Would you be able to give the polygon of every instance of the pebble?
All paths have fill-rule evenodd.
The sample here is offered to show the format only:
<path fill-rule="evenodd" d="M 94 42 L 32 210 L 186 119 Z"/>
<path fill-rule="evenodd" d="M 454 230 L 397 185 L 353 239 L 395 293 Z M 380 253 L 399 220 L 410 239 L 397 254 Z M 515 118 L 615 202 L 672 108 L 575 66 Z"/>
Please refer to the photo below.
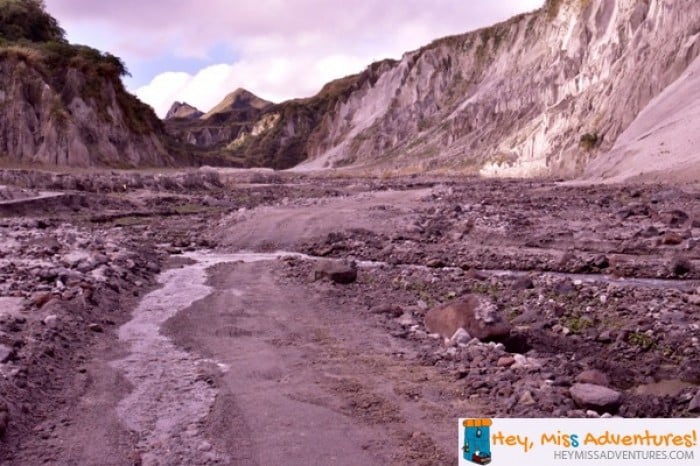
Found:
<path fill-rule="evenodd" d="M 105 330 L 103 328 L 100 324 L 94 323 L 92 323 L 88 325 L 88 328 L 92 331 L 96 333 L 101 333 Z"/>
<path fill-rule="evenodd" d="M 524 392 L 523 392 L 518 401 L 519 404 L 526 406 L 531 406 L 535 404 L 536 404 L 536 402 L 531 392 L 530 391 L 526 391 Z"/>
<path fill-rule="evenodd" d="M 512 357 L 501 357 L 497 362 L 497 367 L 508 367 L 512 366 L 515 362 L 515 359 Z"/>
<path fill-rule="evenodd" d="M 58 322 L 59 322 L 58 316 L 54 315 L 49 315 L 43 319 L 43 323 L 48 327 L 51 328 L 55 328 L 58 326 Z"/>

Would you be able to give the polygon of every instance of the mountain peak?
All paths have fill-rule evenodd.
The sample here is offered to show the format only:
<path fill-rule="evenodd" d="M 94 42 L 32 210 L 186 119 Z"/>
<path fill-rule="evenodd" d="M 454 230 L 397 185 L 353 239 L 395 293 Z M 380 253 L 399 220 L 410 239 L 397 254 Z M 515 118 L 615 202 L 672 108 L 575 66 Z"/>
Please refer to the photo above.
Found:
<path fill-rule="evenodd" d="M 262 110 L 272 105 L 272 103 L 260 98 L 251 92 L 243 88 L 239 88 L 230 93 L 217 105 L 201 118 L 206 119 L 218 114 L 227 113 L 237 110 L 247 110 L 249 109 Z"/>
<path fill-rule="evenodd" d="M 180 102 L 176 101 L 172 105 L 165 118 L 167 120 L 178 118 L 183 119 L 195 119 L 200 117 L 204 114 L 200 110 L 184 102 Z"/>

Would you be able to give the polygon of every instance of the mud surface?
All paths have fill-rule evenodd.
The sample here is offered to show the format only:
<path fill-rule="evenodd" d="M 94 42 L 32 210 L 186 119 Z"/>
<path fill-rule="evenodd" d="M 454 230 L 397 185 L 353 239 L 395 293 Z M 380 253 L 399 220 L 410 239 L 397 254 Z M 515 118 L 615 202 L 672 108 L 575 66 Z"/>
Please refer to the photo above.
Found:
<path fill-rule="evenodd" d="M 700 189 L 662 186 L 563 187 L 553 183 L 444 178 L 362 179 L 232 171 L 158 174 L 103 173 L 71 175 L 17 171 L 1 173 L 3 201 L 13 203 L 46 191 L 65 193 L 64 200 L 43 208 L 5 211 L 0 221 L 0 433 L 0 464 L 168 465 L 173 464 L 453 464 L 455 419 L 466 416 L 697 416 L 700 375 Z M 493 301 L 512 328 L 509 338 L 496 342 L 467 339 L 446 343 L 428 334 L 422 320 L 429 309 L 471 293 Z M 570 388 L 590 379 L 621 394 L 615 408 L 597 409 L 573 398 Z M 323 260 L 338 260 L 331 273 Z"/>

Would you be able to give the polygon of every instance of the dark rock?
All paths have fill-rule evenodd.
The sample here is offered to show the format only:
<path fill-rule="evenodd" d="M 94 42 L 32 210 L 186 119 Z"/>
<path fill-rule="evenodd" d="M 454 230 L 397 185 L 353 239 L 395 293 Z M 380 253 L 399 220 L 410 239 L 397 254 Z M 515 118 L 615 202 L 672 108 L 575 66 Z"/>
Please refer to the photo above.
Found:
<path fill-rule="evenodd" d="M 579 383 L 572 386 L 569 391 L 572 398 L 580 408 L 595 410 L 600 413 L 616 411 L 620 407 L 622 400 L 622 395 L 621 393 L 606 387 L 587 383 Z"/>
<path fill-rule="evenodd" d="M 674 210 L 669 212 L 664 212 L 662 215 L 662 219 L 666 225 L 672 228 L 676 228 L 681 226 L 688 222 L 689 218 L 688 214 L 683 211 L 679 210 Z"/>
<path fill-rule="evenodd" d="M 353 262 L 347 263 L 349 262 L 330 260 L 324 260 L 322 261 L 318 261 L 314 269 L 314 280 L 318 280 L 324 278 L 328 278 L 332 281 L 339 284 L 349 284 L 355 282 L 357 278 L 357 265 Z"/>
<path fill-rule="evenodd" d="M 610 262 L 607 256 L 603 255 L 599 255 L 593 259 L 593 265 L 597 268 L 601 270 L 608 268 L 610 266 Z"/>
<path fill-rule="evenodd" d="M 571 280 L 566 279 L 560 281 L 555 284 L 553 290 L 557 295 L 564 296 L 572 295 L 577 294 L 576 288 Z"/>
<path fill-rule="evenodd" d="M 529 277 L 525 276 L 519 278 L 514 282 L 512 287 L 514 291 L 519 291 L 533 289 L 535 288 L 534 281 Z"/>
<path fill-rule="evenodd" d="M 444 261 L 440 259 L 432 259 L 427 262 L 427 267 L 432 268 L 442 268 L 446 265 Z"/>
<path fill-rule="evenodd" d="M 635 236 L 645 238 L 653 238 L 659 236 L 660 234 L 659 230 L 655 227 L 654 226 L 650 226 L 638 232 Z"/>
<path fill-rule="evenodd" d="M 5 345 L 1 344 L 0 345 L 0 363 L 4 363 L 10 360 L 12 357 L 14 353 L 13 349 Z"/>
<path fill-rule="evenodd" d="M 0 402 L 0 438 L 2 438 L 7 430 L 9 423 L 9 413 L 6 406 L 3 402 Z"/>
<path fill-rule="evenodd" d="M 92 323 L 88 325 L 88 328 L 92 331 L 97 333 L 101 333 L 105 330 L 103 328 L 100 324 L 94 323 Z"/>
<path fill-rule="evenodd" d="M 672 259 L 670 265 L 670 269 L 673 275 L 679 276 L 683 276 L 688 274 L 693 271 L 693 267 L 692 263 L 688 259 L 680 257 L 676 257 Z"/>

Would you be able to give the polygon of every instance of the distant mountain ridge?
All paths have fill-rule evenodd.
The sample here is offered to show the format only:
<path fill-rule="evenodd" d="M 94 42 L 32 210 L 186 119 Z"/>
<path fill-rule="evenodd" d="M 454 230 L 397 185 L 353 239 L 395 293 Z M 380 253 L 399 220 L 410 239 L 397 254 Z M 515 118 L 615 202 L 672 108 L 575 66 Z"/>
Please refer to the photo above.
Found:
<path fill-rule="evenodd" d="M 262 111 L 252 127 L 238 132 L 225 147 L 228 154 L 262 165 L 285 169 L 300 164 L 300 169 L 352 166 L 374 169 L 413 170 L 447 169 L 493 176 L 578 176 L 591 160 L 606 152 L 642 110 L 657 95 L 678 78 L 700 52 L 700 3 L 690 0 L 549 0 L 541 9 L 477 31 L 438 40 L 427 46 L 404 55 L 400 61 L 388 60 L 371 65 L 362 73 L 329 83 L 318 95 L 270 106 Z"/>
<path fill-rule="evenodd" d="M 190 144 L 204 150 L 223 151 L 225 156 L 225 147 L 238 137 L 241 132 L 249 131 L 265 110 L 273 104 L 244 89 L 237 89 L 229 94 L 217 105 L 205 114 L 190 105 L 175 102 L 165 119 L 166 127 L 169 133 L 185 143 Z"/>

